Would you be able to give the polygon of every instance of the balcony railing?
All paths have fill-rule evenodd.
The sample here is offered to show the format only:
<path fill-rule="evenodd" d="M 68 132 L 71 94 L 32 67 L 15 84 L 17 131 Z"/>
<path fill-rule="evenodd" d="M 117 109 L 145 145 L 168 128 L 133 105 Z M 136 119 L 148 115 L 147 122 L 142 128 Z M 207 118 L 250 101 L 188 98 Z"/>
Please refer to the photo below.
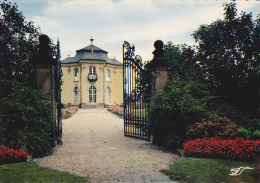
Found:
<path fill-rule="evenodd" d="M 74 81 L 79 81 L 78 76 L 74 76 Z"/>
<path fill-rule="evenodd" d="M 91 81 L 96 81 L 98 79 L 97 74 L 88 74 L 88 80 Z"/>

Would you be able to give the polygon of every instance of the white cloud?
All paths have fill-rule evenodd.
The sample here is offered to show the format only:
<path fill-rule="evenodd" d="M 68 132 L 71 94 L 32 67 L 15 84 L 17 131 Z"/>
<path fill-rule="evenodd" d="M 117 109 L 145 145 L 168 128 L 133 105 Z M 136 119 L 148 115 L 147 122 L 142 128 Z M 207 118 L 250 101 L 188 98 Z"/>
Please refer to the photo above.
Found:
<path fill-rule="evenodd" d="M 135 43 L 136 49 L 136 53 L 141 55 L 144 60 L 152 60 L 153 42 L 159 38 L 165 42 L 171 41 L 175 44 L 180 44 L 185 43 L 190 44 L 194 44 L 191 34 L 203 24 L 209 24 L 213 21 L 223 18 L 224 11 L 222 6 L 225 1 L 189 1 L 165 0 L 161 1 L 157 0 L 40 0 L 48 3 L 38 16 L 29 17 L 36 25 L 40 25 L 42 32 L 48 35 L 53 39 L 59 38 L 61 43 L 61 48 L 62 60 L 66 57 L 68 53 L 72 56 L 75 56 L 75 51 L 90 44 L 89 38 L 93 36 L 95 40 L 93 44 L 109 52 L 109 56 L 113 58 L 114 54 L 118 60 L 122 60 L 122 47 L 123 41 L 127 40 L 131 43 Z M 260 2 L 246 2 L 238 1 L 238 12 L 243 10 L 247 12 L 259 10 Z"/>

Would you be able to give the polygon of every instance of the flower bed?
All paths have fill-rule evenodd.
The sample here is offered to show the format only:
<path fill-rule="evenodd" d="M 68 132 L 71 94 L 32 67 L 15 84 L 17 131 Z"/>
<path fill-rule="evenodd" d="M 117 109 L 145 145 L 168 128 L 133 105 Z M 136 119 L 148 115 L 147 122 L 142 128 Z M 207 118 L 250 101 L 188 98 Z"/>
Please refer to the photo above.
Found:
<path fill-rule="evenodd" d="M 68 108 L 62 109 L 62 117 L 64 118 L 68 118 L 75 114 L 79 108 L 79 106 L 73 106 Z"/>
<path fill-rule="evenodd" d="M 124 116 L 124 107 L 120 105 L 116 104 L 114 105 L 109 105 L 107 108 L 107 110 L 112 112 L 113 113 L 122 117 Z"/>
<path fill-rule="evenodd" d="M 0 165 L 3 164 L 7 164 L 21 162 L 25 161 L 29 158 L 28 157 L 29 154 L 25 152 L 20 149 L 18 150 L 14 150 L 7 147 L 3 145 L 0 145 Z"/>
<path fill-rule="evenodd" d="M 224 159 L 232 159 L 236 160 L 251 159 L 253 158 L 255 154 L 252 150 L 256 149 L 260 149 L 260 140 L 253 141 L 249 140 L 245 140 L 242 138 L 238 138 L 234 140 L 225 140 L 221 138 L 217 137 L 213 137 L 215 138 L 201 138 L 194 140 L 185 142 L 183 145 L 183 152 L 185 156 L 207 157 L 214 157 Z"/>

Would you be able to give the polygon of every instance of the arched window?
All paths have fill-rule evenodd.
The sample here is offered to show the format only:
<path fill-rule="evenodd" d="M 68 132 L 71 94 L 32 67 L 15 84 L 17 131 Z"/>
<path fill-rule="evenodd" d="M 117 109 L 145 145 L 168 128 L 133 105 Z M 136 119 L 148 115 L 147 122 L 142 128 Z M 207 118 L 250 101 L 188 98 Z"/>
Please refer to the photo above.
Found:
<path fill-rule="evenodd" d="M 79 89 L 80 88 L 76 87 L 74 89 L 74 102 L 75 104 L 79 104 Z"/>
<path fill-rule="evenodd" d="M 89 103 L 96 103 L 96 87 L 95 86 L 91 86 L 89 89 Z"/>
<path fill-rule="evenodd" d="M 107 87 L 105 93 L 105 103 L 111 103 L 111 91 L 109 87 Z"/>

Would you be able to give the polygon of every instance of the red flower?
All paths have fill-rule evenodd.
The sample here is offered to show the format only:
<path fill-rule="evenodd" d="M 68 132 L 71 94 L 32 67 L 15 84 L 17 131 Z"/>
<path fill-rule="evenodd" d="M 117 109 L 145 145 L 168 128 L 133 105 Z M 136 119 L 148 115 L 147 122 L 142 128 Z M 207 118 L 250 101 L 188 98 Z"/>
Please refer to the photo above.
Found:
<path fill-rule="evenodd" d="M 185 142 L 183 145 L 183 149 L 184 155 L 189 156 L 196 155 L 194 156 L 205 157 L 210 157 L 214 156 L 219 158 L 238 159 L 248 159 L 252 158 L 255 154 L 252 150 L 256 149 L 260 149 L 260 141 L 258 140 L 255 141 L 245 140 L 242 138 L 238 138 L 234 140 L 225 140 L 218 137 L 213 137 L 215 138 L 207 138 L 199 139 L 201 138 L 194 140 Z"/>
<path fill-rule="evenodd" d="M 20 149 L 18 150 L 14 150 L 7 147 L 3 145 L 0 145 L 0 164 L 4 164 L 20 162 L 25 161 L 29 158 L 28 157 L 29 154 L 25 152 Z"/>

